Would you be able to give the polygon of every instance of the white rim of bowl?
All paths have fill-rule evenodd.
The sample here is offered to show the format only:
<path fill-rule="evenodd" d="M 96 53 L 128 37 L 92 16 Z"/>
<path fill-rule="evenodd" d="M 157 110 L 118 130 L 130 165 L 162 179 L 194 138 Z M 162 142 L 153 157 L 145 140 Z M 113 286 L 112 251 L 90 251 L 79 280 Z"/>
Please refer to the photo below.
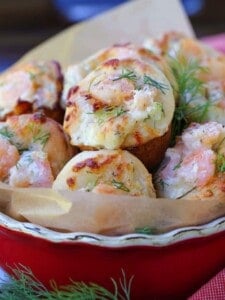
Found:
<path fill-rule="evenodd" d="M 83 243 L 100 246 L 117 248 L 131 246 L 152 246 L 159 247 L 171 245 L 181 241 L 209 236 L 221 232 L 225 230 L 225 217 L 222 217 L 203 225 L 197 226 L 185 227 L 172 230 L 166 233 L 158 234 L 143 234 L 135 233 L 118 236 L 106 236 L 98 234 L 83 232 L 62 233 L 28 222 L 20 222 L 0 212 L 0 225 L 10 230 L 23 233 L 55 243 L 59 243 L 63 242 L 75 244 L 78 243 Z"/>

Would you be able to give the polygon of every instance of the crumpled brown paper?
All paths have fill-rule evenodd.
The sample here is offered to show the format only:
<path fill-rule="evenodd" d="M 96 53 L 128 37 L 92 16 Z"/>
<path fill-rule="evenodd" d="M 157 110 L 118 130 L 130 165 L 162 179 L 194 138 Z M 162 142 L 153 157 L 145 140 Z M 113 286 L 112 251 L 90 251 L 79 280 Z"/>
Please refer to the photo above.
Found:
<path fill-rule="evenodd" d="M 182 200 L 152 199 L 144 197 L 139 197 L 100 195 L 84 192 L 54 191 L 50 189 L 14 189 L 0 183 L 0 210 L 19 220 L 25 220 L 60 231 L 82 231 L 114 235 L 132 232 L 137 228 L 148 226 L 156 232 L 162 232 L 184 226 L 202 224 L 225 214 L 225 202 L 216 199 L 212 201 L 192 201 Z M 149 36 L 157 36 L 171 30 L 178 30 L 189 36 L 194 35 L 187 18 L 178 0 L 135 0 L 128 3 L 89 21 L 73 26 L 42 44 L 25 55 L 18 63 L 33 60 L 57 59 L 64 67 L 85 58 L 103 47 L 110 46 L 115 43 L 124 43 L 129 42 L 140 43 Z"/>

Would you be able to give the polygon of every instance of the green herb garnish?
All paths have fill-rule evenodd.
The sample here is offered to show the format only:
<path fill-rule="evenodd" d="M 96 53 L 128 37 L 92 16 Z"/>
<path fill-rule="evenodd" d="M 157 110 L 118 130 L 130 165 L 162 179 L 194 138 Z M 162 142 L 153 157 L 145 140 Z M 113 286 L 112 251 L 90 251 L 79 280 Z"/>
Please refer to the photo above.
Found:
<path fill-rule="evenodd" d="M 39 142 L 42 146 L 44 148 L 50 137 L 50 133 L 48 132 L 42 132 L 40 129 L 40 133 L 39 131 L 34 137 L 33 135 L 33 141 L 34 143 Z"/>
<path fill-rule="evenodd" d="M 41 76 L 45 74 L 45 72 L 43 71 L 36 72 L 28 71 L 27 72 L 29 75 L 31 80 L 33 80 L 37 78 L 39 76 Z"/>
<path fill-rule="evenodd" d="M 136 82 L 137 78 L 137 76 L 134 72 L 133 70 L 126 69 L 122 69 L 122 74 L 116 78 L 113 79 L 113 81 L 116 81 L 124 78 L 129 80 L 134 81 Z"/>
<path fill-rule="evenodd" d="M 168 90 L 169 90 L 169 89 L 168 85 L 165 84 L 157 81 L 153 79 L 153 78 L 148 75 L 144 74 L 144 84 L 146 84 L 150 86 L 152 86 L 159 90 L 164 94 L 167 93 L 164 91 Z"/>
<path fill-rule="evenodd" d="M 153 234 L 155 233 L 155 229 L 153 228 L 151 228 L 146 226 L 144 227 L 136 228 L 135 231 L 135 233 L 144 234 L 150 234 L 148 235 Z"/>
<path fill-rule="evenodd" d="M 156 179 L 155 183 L 159 185 L 161 190 L 164 190 L 165 188 L 165 186 L 169 186 L 169 184 L 167 184 L 162 178 L 158 179 L 160 180 Z"/>
<path fill-rule="evenodd" d="M 126 113 L 128 111 L 124 109 L 124 108 L 120 106 L 120 107 L 107 106 L 92 113 L 88 113 L 91 114 L 93 114 L 97 119 L 98 124 L 100 125 L 104 123 L 110 119 L 113 118 L 118 117 Z"/>
<path fill-rule="evenodd" d="M 200 63 L 196 60 L 189 60 L 185 57 L 177 56 L 180 58 L 176 59 L 170 58 L 169 62 L 172 71 L 177 83 L 177 92 L 178 94 L 177 105 L 175 109 L 174 117 L 172 123 L 172 139 L 171 144 L 173 145 L 175 142 L 175 136 L 180 135 L 184 128 L 186 128 L 190 122 L 201 122 L 205 121 L 209 108 L 211 104 L 210 100 L 205 97 L 205 89 L 204 84 L 199 78 L 199 74 L 208 70 L 198 64 Z M 200 102 L 199 100 L 204 100 Z"/>
<path fill-rule="evenodd" d="M 29 149 L 26 147 L 21 143 L 15 141 L 15 137 L 13 132 L 7 127 L 4 127 L 0 129 L 0 135 L 7 139 L 11 145 L 15 146 L 19 152 L 20 154 L 25 151 Z"/>
<path fill-rule="evenodd" d="M 116 188 L 122 190 L 126 192 L 130 192 L 130 191 L 125 185 L 123 182 L 117 181 L 114 179 L 112 181 L 112 185 Z"/>
<path fill-rule="evenodd" d="M 39 143 L 44 148 L 50 137 L 50 132 L 44 131 L 39 124 L 33 123 L 31 123 L 28 127 L 31 132 L 33 141 L 33 143 Z"/>
<path fill-rule="evenodd" d="M 14 136 L 13 132 L 11 131 L 6 127 L 2 127 L 0 130 L 0 135 L 1 135 L 9 140 L 13 138 Z"/>
<path fill-rule="evenodd" d="M 174 166 L 173 171 L 179 169 L 180 168 L 183 161 L 183 159 L 179 159 L 181 160 Z"/>
<path fill-rule="evenodd" d="M 217 154 L 216 163 L 216 168 L 218 172 L 224 173 L 225 171 L 225 156 L 222 154 Z"/>
<path fill-rule="evenodd" d="M 71 284 L 66 286 L 58 287 L 55 282 L 50 282 L 51 288 L 50 292 L 34 275 L 30 269 L 20 265 L 20 268 L 13 269 L 13 273 L 12 277 L 1 285 L 0 300 L 18 300 L 22 299 L 31 300 L 39 299 L 52 300 L 79 300 L 83 299 L 90 300 L 88 299 L 103 300 L 130 300 L 131 286 L 133 277 L 130 278 L 128 282 L 127 282 L 125 274 L 122 269 L 122 278 L 120 278 L 118 283 L 113 279 L 111 279 L 114 287 L 114 293 L 101 286 L 97 284 L 93 283 L 87 284 L 83 282 L 75 282 L 71 280 Z"/>
<path fill-rule="evenodd" d="M 150 119 L 154 119 L 154 121 L 160 121 L 165 114 L 163 106 L 163 104 L 158 102 L 153 102 L 152 106 L 152 110 L 148 113 L 147 117 L 143 120 L 144 122 Z"/>

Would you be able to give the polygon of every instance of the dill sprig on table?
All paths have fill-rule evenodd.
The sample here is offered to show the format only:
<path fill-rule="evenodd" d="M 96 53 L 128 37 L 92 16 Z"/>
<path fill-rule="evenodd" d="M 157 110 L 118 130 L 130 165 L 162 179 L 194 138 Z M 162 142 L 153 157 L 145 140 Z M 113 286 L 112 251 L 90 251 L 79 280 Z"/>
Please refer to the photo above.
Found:
<path fill-rule="evenodd" d="M 176 91 L 178 95 L 177 103 L 172 124 L 172 145 L 174 144 L 176 136 L 181 134 L 184 128 L 188 126 L 190 122 L 198 122 L 200 123 L 204 121 L 207 115 L 209 107 L 211 106 L 211 101 L 205 97 L 205 87 L 203 82 L 199 78 L 199 74 L 203 72 L 207 72 L 207 68 L 201 66 L 197 60 L 192 59 L 188 59 L 182 56 L 178 56 L 178 59 L 170 58 L 169 61 L 171 69 L 176 81 L 177 85 L 177 89 Z"/>
<path fill-rule="evenodd" d="M 130 300 L 131 286 L 133 278 L 132 276 L 128 282 L 127 282 L 125 274 L 122 269 L 122 278 L 120 278 L 118 283 L 113 279 L 111 279 L 114 287 L 114 292 L 110 292 L 110 291 L 103 287 L 94 283 L 87 284 L 83 282 L 73 282 L 72 280 L 70 285 L 64 286 L 59 288 L 55 282 L 51 282 L 51 289 L 50 291 L 37 279 L 29 268 L 28 268 L 21 265 L 12 270 L 13 274 L 11 278 L 5 282 L 2 283 L 0 291 L 0 300 L 22 300 L 20 299 L 29 300 L 41 299 L 52 300 L 82 300 L 80 299 L 87 300 Z"/>

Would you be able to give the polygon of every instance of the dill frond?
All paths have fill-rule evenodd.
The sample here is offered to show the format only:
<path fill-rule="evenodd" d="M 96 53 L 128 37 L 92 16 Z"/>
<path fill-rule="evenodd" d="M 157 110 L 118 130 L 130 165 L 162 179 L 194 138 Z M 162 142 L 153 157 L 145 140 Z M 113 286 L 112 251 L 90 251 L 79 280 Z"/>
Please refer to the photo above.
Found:
<path fill-rule="evenodd" d="M 32 142 L 34 143 L 38 143 L 44 148 L 50 137 L 50 132 L 43 130 L 39 124 L 34 123 L 30 123 L 28 126 L 28 128 L 30 131 L 32 135 Z"/>
<path fill-rule="evenodd" d="M 177 83 L 177 91 L 178 97 L 173 120 L 172 123 L 172 140 L 171 142 L 172 146 L 175 142 L 176 135 L 180 135 L 184 128 L 188 126 L 190 122 L 198 122 L 200 123 L 205 121 L 209 108 L 212 104 L 210 100 L 206 98 L 205 93 L 205 87 L 203 82 L 199 78 L 200 73 L 207 72 L 207 69 L 201 66 L 197 60 L 190 60 L 179 55 L 177 59 L 171 58 L 169 59 L 169 63 L 173 74 Z"/>
<path fill-rule="evenodd" d="M 137 78 L 137 76 L 133 70 L 127 69 L 122 69 L 122 71 L 121 75 L 116 78 L 113 79 L 113 81 L 116 81 L 124 78 L 132 81 L 136 82 Z"/>
<path fill-rule="evenodd" d="M 91 113 L 88 114 L 93 114 L 96 118 L 99 125 L 100 125 L 104 123 L 110 119 L 113 118 L 118 117 L 126 113 L 128 111 L 123 108 L 124 107 L 120 107 L 114 106 L 116 107 L 110 106 L 108 106 Z"/>
<path fill-rule="evenodd" d="M 225 156 L 222 154 L 217 154 L 216 162 L 216 166 L 217 172 L 224 173 L 225 171 Z"/>
<path fill-rule="evenodd" d="M 9 140 L 13 138 L 14 136 L 13 132 L 8 129 L 8 127 L 2 127 L 0 130 L 0 135 L 8 139 Z"/>
<path fill-rule="evenodd" d="M 170 89 L 169 88 L 168 85 L 165 84 L 157 81 L 152 78 L 148 75 L 144 74 L 144 79 L 143 77 L 144 83 L 145 84 L 149 84 L 147 85 L 152 86 L 159 90 L 164 94 L 166 94 L 166 90 Z"/>
<path fill-rule="evenodd" d="M 126 192 L 130 192 L 130 191 L 125 185 L 123 182 L 117 181 L 114 179 L 112 181 L 112 185 L 116 188 L 122 190 Z"/>
<path fill-rule="evenodd" d="M 146 226 L 147 227 L 143 227 L 137 228 L 135 229 L 135 233 L 143 234 L 147 234 L 148 235 L 153 234 L 155 233 L 155 229 L 153 228 L 148 227 Z"/>
<path fill-rule="evenodd" d="M 70 285 L 59 287 L 53 280 L 51 283 L 51 290 L 49 290 L 37 279 L 29 268 L 20 265 L 13 270 L 12 268 L 13 273 L 12 277 L 8 280 L 2 284 L 0 291 L 0 300 L 19 300 L 23 299 L 30 300 L 40 299 L 45 300 L 68 300 L 66 299 L 75 300 L 121 300 L 130 300 L 132 277 L 127 281 L 124 271 L 122 269 L 122 278 L 119 278 L 119 284 L 113 279 L 111 278 L 114 288 L 114 293 L 101 286 L 94 283 L 87 284 L 83 282 L 77 282 L 71 281 Z"/>

